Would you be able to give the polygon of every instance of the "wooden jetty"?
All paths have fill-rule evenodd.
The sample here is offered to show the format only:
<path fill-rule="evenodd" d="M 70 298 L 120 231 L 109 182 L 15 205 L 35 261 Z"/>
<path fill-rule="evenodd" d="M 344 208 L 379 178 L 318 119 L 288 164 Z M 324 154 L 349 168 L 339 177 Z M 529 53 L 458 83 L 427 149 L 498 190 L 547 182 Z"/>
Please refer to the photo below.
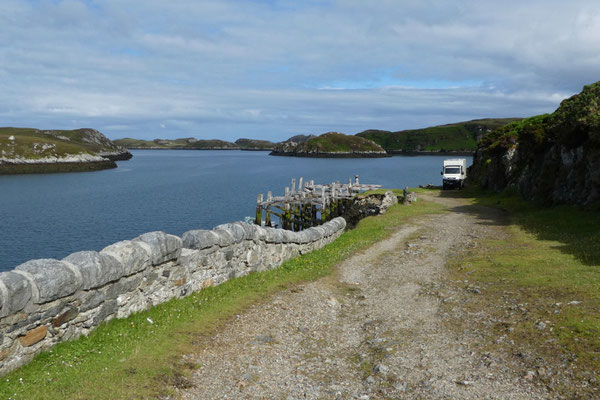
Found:
<path fill-rule="evenodd" d="M 291 187 L 285 187 L 284 196 L 273 196 L 272 192 L 268 192 L 266 198 L 259 194 L 257 200 L 255 223 L 259 225 L 272 226 L 278 226 L 273 220 L 275 216 L 279 219 L 281 228 L 288 230 L 297 231 L 319 225 L 343 214 L 351 205 L 355 196 L 361 192 L 381 188 L 381 185 L 367 184 L 360 184 L 358 174 L 354 179 L 350 178 L 347 184 L 342 184 L 338 181 L 330 184 L 315 184 L 313 180 L 305 181 L 301 176 L 297 182 L 295 178 L 291 180 Z M 265 217 L 263 222 L 263 213 Z"/>

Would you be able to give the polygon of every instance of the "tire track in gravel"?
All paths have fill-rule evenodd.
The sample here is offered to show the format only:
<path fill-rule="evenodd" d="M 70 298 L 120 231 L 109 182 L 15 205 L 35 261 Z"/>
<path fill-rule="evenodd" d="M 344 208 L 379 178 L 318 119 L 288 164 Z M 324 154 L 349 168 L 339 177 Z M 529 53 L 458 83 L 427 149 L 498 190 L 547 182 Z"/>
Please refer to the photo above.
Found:
<path fill-rule="evenodd" d="M 391 398 L 414 399 L 543 399 L 551 397 L 543 389 L 523 379 L 514 365 L 500 354 L 491 354 L 485 351 L 485 344 L 492 338 L 470 326 L 468 313 L 460 313 L 460 291 L 444 279 L 446 260 L 462 246 L 476 245 L 479 239 L 504 235 L 497 212 L 474 207 L 461 200 L 428 196 L 428 200 L 442 202 L 449 207 L 449 213 L 415 218 L 386 239 L 340 264 L 332 276 L 277 293 L 270 300 L 252 307 L 213 336 L 201 338 L 200 351 L 184 358 L 201 365 L 191 378 L 191 388 L 179 392 L 180 399 L 384 399 Z M 456 324 L 456 315 L 463 316 L 463 330 L 449 329 L 446 323 L 451 317 Z M 441 305 L 451 301 L 459 313 L 448 314 Z"/>

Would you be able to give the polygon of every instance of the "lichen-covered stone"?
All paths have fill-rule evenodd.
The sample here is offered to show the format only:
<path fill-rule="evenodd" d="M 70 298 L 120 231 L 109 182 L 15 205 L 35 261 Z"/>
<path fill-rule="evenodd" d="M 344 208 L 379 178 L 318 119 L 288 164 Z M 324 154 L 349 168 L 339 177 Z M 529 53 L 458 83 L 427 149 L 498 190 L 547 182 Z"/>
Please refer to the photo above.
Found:
<path fill-rule="evenodd" d="M 215 231 L 226 231 L 230 234 L 233 239 L 233 243 L 238 243 L 246 239 L 247 234 L 243 227 L 239 225 L 244 223 L 228 223 L 224 224 L 214 227 Z"/>
<path fill-rule="evenodd" d="M 4 272 L 0 274 L 0 279 L 6 288 L 7 290 L 6 297 L 2 296 L 2 305 L 0 309 L 0 318 L 14 313 L 23 309 L 31 299 L 32 295 L 32 290 L 30 282 L 26 278 L 19 274 L 12 272 Z"/>
<path fill-rule="evenodd" d="M 284 238 L 284 231 L 280 229 L 270 228 L 265 228 L 266 232 L 265 242 L 269 243 L 273 243 L 278 244 L 283 242 Z"/>
<path fill-rule="evenodd" d="M 223 228 L 219 229 L 215 229 L 213 232 L 217 233 L 218 239 L 218 245 L 221 247 L 227 247 L 232 245 L 236 243 L 236 238 L 235 240 L 233 233 L 228 229 Z"/>
<path fill-rule="evenodd" d="M 33 278 L 39 293 L 38 304 L 45 303 L 75 293 L 82 285 L 82 277 L 78 274 L 68 265 L 61 261 L 53 259 L 39 259 L 35 260 L 31 260 L 16 267 L 15 270 L 28 272 Z"/>
<path fill-rule="evenodd" d="M 152 250 L 148 244 L 140 241 L 133 241 L 125 240 L 106 247 L 100 252 L 102 253 L 110 255 L 117 259 L 123 266 L 124 275 L 127 276 L 140 271 L 151 265 Z"/>
<path fill-rule="evenodd" d="M 82 251 L 71 254 L 62 260 L 72 264 L 79 268 L 83 279 L 82 289 L 86 290 L 102 286 L 109 282 L 119 279 L 124 275 L 124 267 L 122 263 L 117 260 L 114 256 L 106 253 L 100 253 L 93 251 Z"/>
<path fill-rule="evenodd" d="M 199 250 L 209 248 L 219 244 L 219 236 L 214 231 L 210 230 L 193 230 L 185 232 L 182 236 L 183 248 L 194 249 Z"/>
<path fill-rule="evenodd" d="M 141 235 L 133 241 L 141 241 L 146 243 L 151 247 L 152 253 L 152 260 L 151 258 L 152 265 L 158 265 L 168 261 L 175 260 L 178 258 L 181 252 L 182 244 L 182 240 L 176 236 L 167 234 L 161 231 L 156 231 Z"/>

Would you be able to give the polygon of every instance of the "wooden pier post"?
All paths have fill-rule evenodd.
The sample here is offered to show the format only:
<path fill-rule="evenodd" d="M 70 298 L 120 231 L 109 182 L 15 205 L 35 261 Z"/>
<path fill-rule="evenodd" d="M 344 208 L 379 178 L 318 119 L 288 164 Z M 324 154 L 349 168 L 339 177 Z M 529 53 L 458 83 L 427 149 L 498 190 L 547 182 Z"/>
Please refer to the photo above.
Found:
<path fill-rule="evenodd" d="M 255 224 L 260 225 L 258 226 L 262 225 L 262 210 L 263 194 L 259 194 L 257 197 L 257 202 L 256 213 Z"/>

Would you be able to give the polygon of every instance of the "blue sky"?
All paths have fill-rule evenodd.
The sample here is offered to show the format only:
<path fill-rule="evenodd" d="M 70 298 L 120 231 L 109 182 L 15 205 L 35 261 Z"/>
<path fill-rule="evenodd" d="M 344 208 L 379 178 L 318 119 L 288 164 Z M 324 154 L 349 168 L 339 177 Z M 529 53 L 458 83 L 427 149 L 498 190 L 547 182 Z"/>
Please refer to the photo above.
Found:
<path fill-rule="evenodd" d="M 554 110 L 562 99 L 580 91 L 583 85 L 600 80 L 600 3 L 596 0 L 527 0 L 515 1 L 461 0 L 295 1 L 87 0 L 2 0 L 0 7 L 0 126 L 70 129 L 89 127 L 98 129 L 111 138 L 133 137 L 146 139 L 188 137 L 231 140 L 248 137 L 280 141 L 296 134 L 336 131 L 352 134 L 371 128 L 393 130 L 408 129 L 486 117 L 529 116 Z"/>

